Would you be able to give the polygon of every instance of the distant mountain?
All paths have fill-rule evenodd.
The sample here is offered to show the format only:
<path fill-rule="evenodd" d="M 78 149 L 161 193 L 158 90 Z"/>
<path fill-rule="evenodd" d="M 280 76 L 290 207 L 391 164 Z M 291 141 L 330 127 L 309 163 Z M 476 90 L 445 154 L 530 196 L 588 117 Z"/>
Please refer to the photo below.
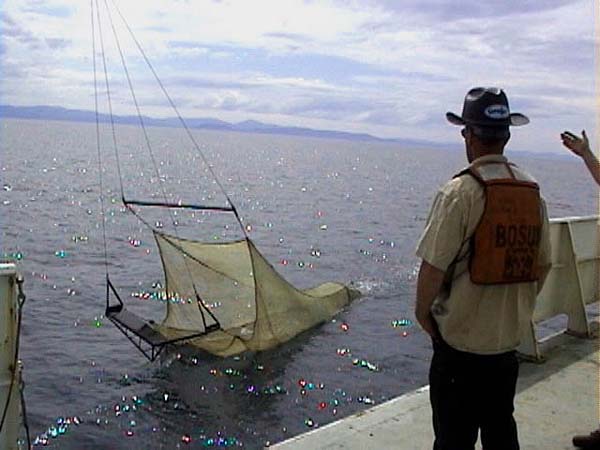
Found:
<path fill-rule="evenodd" d="M 401 139 L 388 139 L 376 137 L 368 134 L 315 129 L 268 124 L 253 120 L 248 120 L 237 123 L 230 123 L 212 118 L 186 118 L 185 122 L 189 128 L 258 133 L 301 136 L 359 141 L 390 142 L 397 143 L 408 148 L 451 148 L 454 146 L 428 141 Z M 0 118 L 5 117 L 30 119 L 59 120 L 81 122 L 95 122 L 96 116 L 95 112 L 90 111 L 69 109 L 51 106 L 22 106 L 0 105 Z M 175 117 L 162 119 L 142 116 L 145 125 L 149 126 L 170 127 L 181 127 L 181 122 Z M 115 123 L 136 125 L 140 124 L 138 116 L 122 116 L 114 115 L 113 119 Z M 99 114 L 98 118 L 102 123 L 110 122 L 110 116 L 106 114 Z"/>
<path fill-rule="evenodd" d="M 22 106 L 0 105 L 0 117 L 24 118 L 29 119 L 59 120 L 81 122 L 95 122 L 96 118 L 95 112 L 83 110 L 77 110 L 51 106 Z M 232 125 L 226 122 L 217 119 L 207 118 L 195 118 L 186 120 L 187 125 L 192 128 L 221 129 L 231 129 Z M 152 126 L 179 127 L 182 126 L 177 118 L 171 118 L 159 119 L 146 116 L 142 116 L 145 125 Z M 113 118 L 115 123 L 122 124 L 129 124 L 138 125 L 140 122 L 138 116 L 123 116 L 115 115 Z M 99 114 L 98 118 L 102 123 L 110 122 L 110 116 L 106 114 Z"/>
<path fill-rule="evenodd" d="M 269 124 L 265 124 L 260 122 L 248 120 L 240 123 L 232 124 L 232 130 L 247 132 L 271 134 L 279 134 L 301 136 L 308 136 L 326 138 L 334 138 L 352 140 L 390 142 L 394 142 L 397 140 L 379 138 L 368 134 L 344 132 L 327 130 L 318 130 L 306 128 L 296 127 L 281 126 Z"/>

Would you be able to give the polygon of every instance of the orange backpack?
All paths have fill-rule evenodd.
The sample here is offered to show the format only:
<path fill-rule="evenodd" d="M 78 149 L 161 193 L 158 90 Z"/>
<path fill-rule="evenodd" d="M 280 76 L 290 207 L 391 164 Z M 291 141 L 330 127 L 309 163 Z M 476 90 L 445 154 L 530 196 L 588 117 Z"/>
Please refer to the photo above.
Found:
<path fill-rule="evenodd" d="M 505 165 L 509 177 L 488 179 L 477 169 L 485 164 L 471 166 L 458 175 L 470 174 L 482 185 L 485 195 L 485 204 L 484 211 L 470 242 L 470 252 L 469 269 L 471 281 L 475 284 L 506 284 L 537 281 L 539 277 L 538 270 L 538 258 L 542 223 L 539 187 L 536 182 L 517 179 L 509 163 L 494 163 Z"/>

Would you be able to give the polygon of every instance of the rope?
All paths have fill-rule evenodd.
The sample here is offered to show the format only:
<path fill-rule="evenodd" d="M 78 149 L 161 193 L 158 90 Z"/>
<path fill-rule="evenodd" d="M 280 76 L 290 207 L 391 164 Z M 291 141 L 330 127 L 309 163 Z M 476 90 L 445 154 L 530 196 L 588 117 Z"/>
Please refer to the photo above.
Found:
<path fill-rule="evenodd" d="M 164 185 L 161 181 L 160 173 L 147 131 L 137 99 L 131 78 L 123 53 L 108 4 L 106 0 L 103 1 L 106 9 L 113 35 L 120 57 L 121 62 L 128 84 L 131 96 L 134 103 L 139 121 L 144 137 L 146 145 L 161 191 L 165 203 L 168 203 L 168 198 L 165 190 Z M 123 192 L 123 180 L 119 172 L 119 179 L 121 187 L 122 201 L 128 209 L 131 212 L 147 226 L 151 229 L 154 229 L 149 223 L 126 202 Z M 192 281 L 195 297 L 200 300 L 187 260 L 183 259 L 189 276 Z M 169 214 L 175 234 L 178 238 L 177 223 L 173 213 L 169 210 Z M 204 322 L 204 313 L 201 307 L 201 303 L 197 303 Z M 115 150 L 118 154 L 118 149 L 116 146 Z"/>
<path fill-rule="evenodd" d="M 108 278 L 109 273 L 107 239 L 106 232 L 104 194 L 104 186 L 102 170 L 102 162 L 100 142 L 100 130 L 99 119 L 98 96 L 97 77 L 96 56 L 95 30 L 94 15 L 94 0 L 91 0 L 91 13 L 92 35 L 92 41 L 94 80 L 95 117 L 96 119 L 96 141 L 97 147 L 98 167 L 100 191 L 101 212 L 104 260 L 106 277 Z"/>
<path fill-rule="evenodd" d="M 22 376 L 20 376 L 20 383 L 19 387 L 21 400 L 21 407 L 23 418 L 23 425 L 26 432 L 28 447 L 26 448 L 30 449 L 32 448 L 31 441 L 30 432 L 27 415 L 26 404 L 24 396 L 25 383 L 24 382 Z M 20 373 L 21 375 L 21 368 L 19 368 Z"/>
<path fill-rule="evenodd" d="M 107 1 L 104 2 L 114 38 L 120 57 L 122 66 L 127 78 L 128 84 L 144 136 L 147 148 L 157 177 L 164 200 L 164 204 L 154 204 L 154 202 L 127 202 L 124 195 L 123 180 L 120 165 L 120 161 L 113 114 L 105 52 L 98 1 L 95 0 L 104 71 L 111 122 L 114 149 L 118 172 L 122 202 L 137 218 L 149 228 L 155 232 L 153 227 L 131 206 L 134 204 L 156 206 L 163 206 L 168 205 L 167 197 L 154 154 L 131 79 Z M 203 308 L 207 309 L 199 294 L 187 259 L 183 258 L 197 301 L 198 309 L 206 326 Z M 238 214 L 215 174 L 203 154 L 202 158 L 219 186 L 228 200 L 232 211 L 243 229 Z M 178 239 L 177 223 L 173 214 L 169 209 L 169 214 L 172 222 L 175 234 Z M 173 107 L 174 105 L 159 79 L 158 81 Z M 225 210 L 225 208 L 210 207 L 209 209 Z M 115 4 L 116 9 L 124 21 L 123 17 Z M 192 137 L 195 146 L 199 149 L 197 144 Z M 107 305 L 109 292 L 107 287 Z M 143 56 L 147 60 L 146 55 L 142 52 Z M 136 40 L 139 50 L 141 48 Z M 130 33 L 131 30 L 126 23 Z M 96 120 L 100 121 L 97 115 Z M 156 74 L 152 67 L 154 75 Z M 213 315 L 207 310 L 211 316 Z"/>
<path fill-rule="evenodd" d="M 121 62 L 128 84 L 130 91 L 136 110 L 145 141 L 153 166 L 161 191 L 165 203 L 168 203 L 168 198 L 163 183 L 160 182 L 160 173 L 147 131 L 141 112 L 127 65 L 121 47 L 107 2 L 104 0 L 105 6 L 115 41 L 120 57 Z M 174 229 L 176 229 L 176 221 L 174 216 L 169 209 L 169 215 L 171 219 Z M 123 203 L 127 203 L 122 195 Z M 122 186 L 122 180 L 120 180 L 121 184 Z"/>
<path fill-rule="evenodd" d="M 111 0 L 116 10 L 144 59 L 155 78 L 162 91 L 183 127 L 192 143 L 217 184 L 226 198 L 233 211 L 234 215 L 240 226 L 245 236 L 247 237 L 246 230 L 237 211 L 237 209 L 229 196 L 223 186 L 194 137 L 185 121 L 179 112 L 177 107 L 168 93 L 157 73 L 138 40 L 114 0 Z"/>
<path fill-rule="evenodd" d="M 6 419 L 14 385 L 17 377 L 17 373 L 21 373 L 18 369 L 18 356 L 19 352 L 22 318 L 22 309 L 26 300 L 26 297 L 22 289 L 23 279 L 21 276 L 17 276 L 16 281 L 18 289 L 17 304 L 17 325 L 15 343 L 15 350 L 12 367 L 12 371 L 13 371 L 6 401 L 0 422 L 0 432 L 1 434 Z M 24 412 L 24 422 L 26 426 L 28 444 L 28 448 L 31 448 L 31 444 L 29 430 L 27 423 L 26 415 Z M 24 399 L 23 394 L 24 384 L 21 382 L 19 387 L 21 391 L 21 400 L 23 406 L 24 404 Z"/>
<path fill-rule="evenodd" d="M 98 25 L 99 34 L 101 46 L 101 50 L 103 65 L 105 82 L 107 94 L 107 99 L 112 133 L 114 152 L 115 154 L 118 176 L 120 184 L 120 189 L 121 197 L 124 197 L 123 185 L 122 181 L 121 166 L 118 151 L 117 141 L 114 121 L 110 88 L 108 78 L 108 73 L 107 69 L 102 28 L 97 0 L 93 0 L 95 1 Z"/>

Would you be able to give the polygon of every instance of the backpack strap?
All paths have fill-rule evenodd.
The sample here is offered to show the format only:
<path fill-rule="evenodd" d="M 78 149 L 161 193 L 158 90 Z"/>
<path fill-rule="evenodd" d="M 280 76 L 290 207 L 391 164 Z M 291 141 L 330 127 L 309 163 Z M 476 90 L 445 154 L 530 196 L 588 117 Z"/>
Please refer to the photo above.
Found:
<path fill-rule="evenodd" d="M 469 166 L 453 176 L 453 179 L 458 178 L 465 175 L 469 175 L 471 176 L 485 189 L 486 184 L 482 177 L 481 176 L 476 170 L 473 166 Z"/>

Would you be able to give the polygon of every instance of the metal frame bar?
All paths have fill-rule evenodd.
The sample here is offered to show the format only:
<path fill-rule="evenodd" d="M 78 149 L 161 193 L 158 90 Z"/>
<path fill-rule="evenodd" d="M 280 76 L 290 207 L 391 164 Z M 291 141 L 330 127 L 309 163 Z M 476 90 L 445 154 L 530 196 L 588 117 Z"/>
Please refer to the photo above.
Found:
<path fill-rule="evenodd" d="M 120 312 L 124 310 L 124 304 L 114 286 L 107 276 L 107 289 L 106 308 L 105 315 L 129 340 L 149 361 L 154 362 L 166 347 L 180 342 L 203 336 L 221 329 L 219 324 L 208 325 L 203 332 L 196 333 L 173 339 L 166 340 L 160 344 L 154 344 L 149 341 L 119 321 L 116 316 Z M 119 303 L 115 305 L 110 305 L 110 292 L 112 292 Z M 148 347 L 144 346 L 145 342 Z"/>
<path fill-rule="evenodd" d="M 110 315 L 106 315 L 109 319 L 128 339 L 146 358 L 152 362 L 154 362 L 162 352 L 168 343 L 158 346 L 153 345 L 148 343 L 149 348 L 144 348 L 143 342 L 148 342 L 127 328 Z"/>
<path fill-rule="evenodd" d="M 136 200 L 128 200 L 124 198 L 122 200 L 125 205 L 147 206 L 151 206 L 171 208 L 191 209 L 198 210 L 220 211 L 225 212 L 234 212 L 234 209 L 231 207 L 227 207 L 204 205 L 200 205 L 180 203 L 171 203 L 159 202 Z"/>

